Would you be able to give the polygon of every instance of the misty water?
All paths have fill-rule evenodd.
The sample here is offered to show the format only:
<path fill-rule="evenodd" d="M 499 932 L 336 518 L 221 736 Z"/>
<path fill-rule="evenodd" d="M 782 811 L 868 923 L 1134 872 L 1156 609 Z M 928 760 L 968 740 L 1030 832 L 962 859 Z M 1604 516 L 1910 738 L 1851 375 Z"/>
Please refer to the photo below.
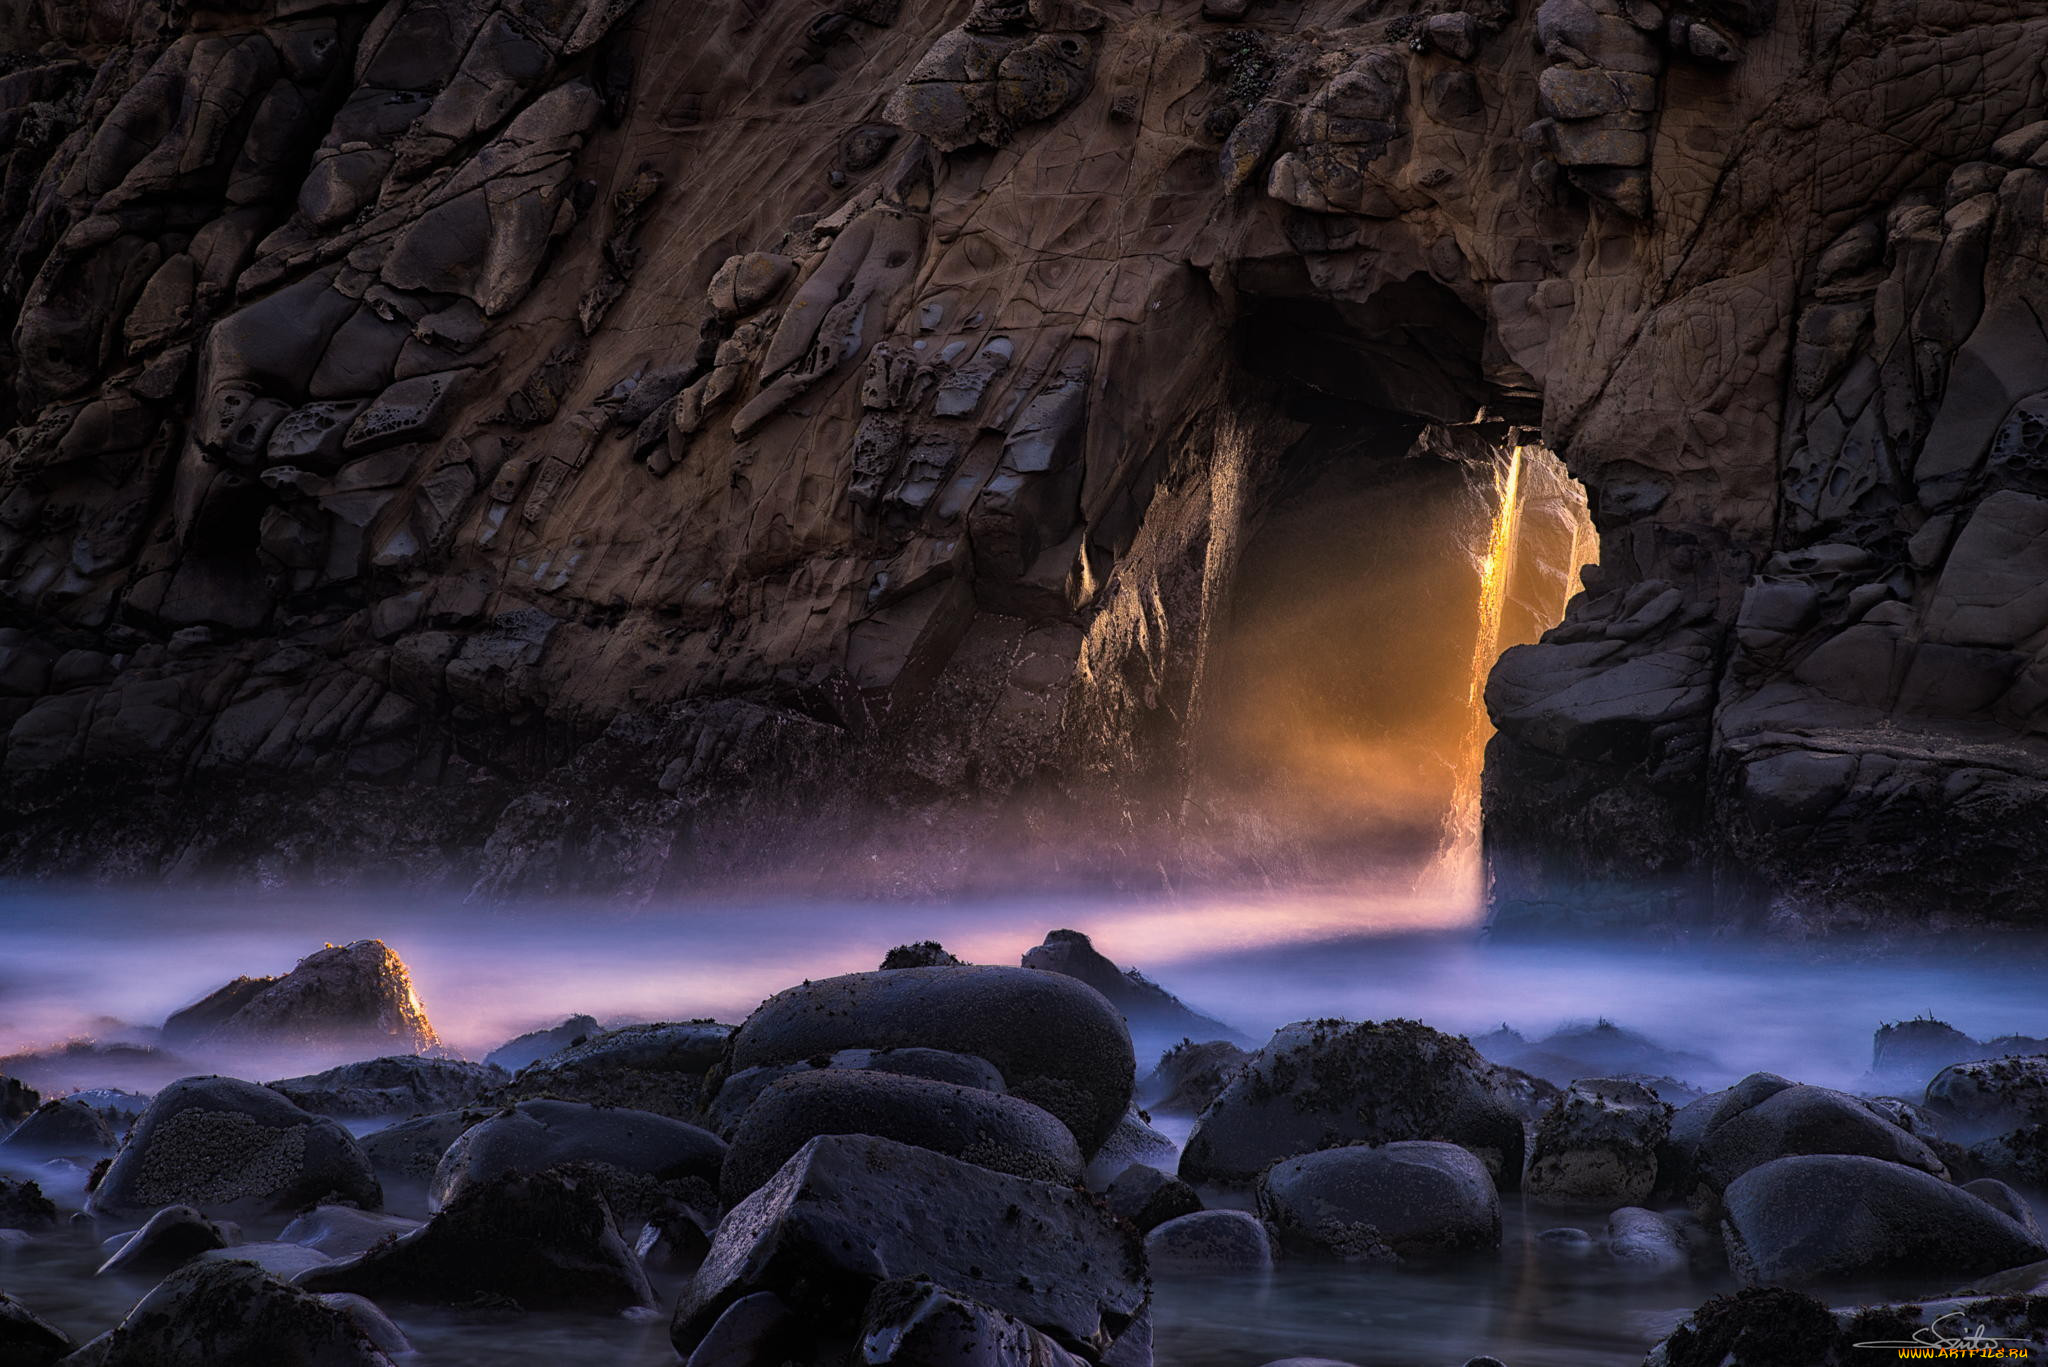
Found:
<path fill-rule="evenodd" d="M 1028 898 L 962 903 L 792 903 L 764 899 L 650 907 L 565 903 L 485 908 L 395 892 L 330 895 L 170 894 L 16 888 L 0 892 L 0 1052 L 15 1054 L 81 1037 L 146 1044 L 163 1017 L 238 974 L 279 974 L 321 943 L 381 937 L 408 963 L 422 1001 L 447 1046 L 476 1058 L 513 1035 L 581 1011 L 609 1024 L 704 1017 L 738 1022 L 766 995 L 802 980 L 873 967 L 891 945 L 934 938 L 968 961 L 1011 964 L 1055 926 L 1087 931 L 1099 949 L 1257 1041 L 1293 1019 L 1408 1017 L 1474 1036 L 1505 1024 L 1531 1039 L 1604 1017 L 1670 1050 L 1685 1083 L 1711 1089 L 1760 1068 L 1833 1087 L 1911 1094 L 1899 1081 L 1870 1078 L 1872 1032 L 1880 1023 L 1932 1013 L 1977 1038 L 2048 1032 L 2034 947 L 1924 943 L 1893 949 L 1848 945 L 1491 943 L 1456 908 L 1405 893 Z M 1726 1273 L 1634 1280 L 1601 1258 L 1570 1259 L 1536 1242 L 1537 1232 L 1565 1224 L 1600 1233 L 1605 1211 L 1540 1208 L 1510 1193 L 1499 1256 L 1396 1271 L 1286 1260 L 1270 1279 L 1160 1277 L 1155 1293 L 1157 1360 L 1165 1367 L 1251 1367 L 1287 1355 L 1324 1355 L 1374 1367 L 1435 1367 L 1490 1352 L 1513 1367 L 1638 1367 L 1645 1349 L 1691 1307 L 1729 1284 Z M 426 1364 L 674 1363 L 664 1316 L 606 1321 L 391 1307 Z M 101 1241 L 125 1226 L 79 1222 L 26 1247 L 0 1243 L 0 1284 L 81 1340 L 111 1326 L 148 1286 L 91 1276 Z M 265 1080 L 335 1058 L 148 1058 L 45 1065 L 31 1080 L 47 1094 L 107 1084 L 147 1090 L 186 1072 L 221 1071 Z M 78 1206 L 86 1174 L 74 1166 L 27 1168 L 62 1205 Z M 1139 1038 L 1140 1074 L 1173 1040 Z M 1848 1288 L 1839 1303 L 1875 1297 L 1893 1288 Z M 1188 1121 L 1160 1125 L 1183 1138 Z"/>

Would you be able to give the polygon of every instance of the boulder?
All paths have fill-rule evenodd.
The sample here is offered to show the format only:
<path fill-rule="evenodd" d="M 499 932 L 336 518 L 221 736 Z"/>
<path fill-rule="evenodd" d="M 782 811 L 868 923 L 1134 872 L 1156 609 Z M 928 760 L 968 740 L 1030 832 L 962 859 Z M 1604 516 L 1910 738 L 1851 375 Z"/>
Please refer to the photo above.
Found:
<path fill-rule="evenodd" d="M 1162 1055 L 1140 1091 L 1149 1109 L 1165 1113 L 1198 1114 L 1219 1095 L 1228 1081 L 1252 1055 L 1228 1040 L 1211 1040 L 1199 1043 L 1186 1038 Z"/>
<path fill-rule="evenodd" d="M 765 1088 L 779 1079 L 819 1068 L 865 1070 L 916 1077 L 999 1093 L 1007 1090 L 998 1071 L 983 1059 L 941 1050 L 914 1047 L 876 1050 L 860 1049 L 840 1050 L 822 1059 L 748 1069 L 726 1078 L 704 1111 L 707 1127 L 729 1139 L 746 1111 Z"/>
<path fill-rule="evenodd" d="M 240 1261 L 258 1266 L 280 1280 L 290 1282 L 307 1271 L 330 1264 L 333 1260 L 329 1255 L 299 1243 L 274 1240 L 262 1240 L 235 1244 L 227 1248 L 205 1252 L 198 1255 L 198 1261 Z"/>
<path fill-rule="evenodd" d="M 90 1198 L 89 1210 L 115 1218 L 143 1216 L 172 1203 L 190 1205 L 209 1215 L 242 1216 L 297 1209 L 335 1198 L 372 1209 L 381 1204 L 381 1191 L 368 1160 L 349 1133 L 333 1120 L 311 1115 L 269 1089 L 235 1079 L 211 1076 L 182 1079 L 161 1090 L 136 1124 Z"/>
<path fill-rule="evenodd" d="M 2037 1240 L 2043 1239 L 2043 1232 L 2032 1205 L 2009 1185 L 1997 1179 L 1983 1178 L 1960 1184 L 1961 1188 L 2011 1218 Z"/>
<path fill-rule="evenodd" d="M 351 1207 L 323 1205 L 296 1217 L 278 1235 L 280 1241 L 301 1245 L 335 1259 L 361 1252 L 388 1238 L 401 1236 L 421 1227 L 422 1222 L 393 1214 L 363 1211 Z"/>
<path fill-rule="evenodd" d="M 509 1080 L 503 1068 L 454 1059 L 399 1055 L 339 1066 L 314 1074 L 277 1081 L 266 1084 L 311 1113 L 350 1118 L 368 1118 L 388 1115 L 446 1111 L 470 1105 Z"/>
<path fill-rule="evenodd" d="M 1624 1207 L 1611 1212 L 1607 1224 L 1606 1250 L 1616 1264 L 1634 1273 L 1649 1276 L 1666 1276 L 1686 1272 L 1690 1259 L 1689 1247 L 1683 1233 L 1675 1222 L 1663 1214 L 1639 1207 Z"/>
<path fill-rule="evenodd" d="M 1521 1177 L 1524 1136 L 1522 1124 L 1487 1065 L 1467 1042 L 1412 1021 L 1355 1024 L 1327 1019 L 1285 1026 L 1238 1072 L 1196 1123 L 1183 1154 L 1179 1172 L 1191 1182 L 1248 1185 L 1276 1161 L 1338 1145 L 1442 1138 L 1462 1145 L 1480 1157 L 1502 1188 L 1513 1188 Z"/>
<path fill-rule="evenodd" d="M 1004 967 L 929 967 L 858 973 L 810 982 L 775 995 L 757 1009 L 733 1038 L 730 1070 L 788 1063 L 849 1048 L 925 1047 L 984 1058 L 1000 1072 L 1010 1093 L 1052 1112 L 1072 1129 L 1085 1157 L 1093 1154 L 1121 1120 L 1132 1095 L 1134 1060 L 1124 1020 L 1098 992 L 1064 975 Z"/>
<path fill-rule="evenodd" d="M 1249 1212 L 1238 1210 L 1204 1210 L 1162 1222 L 1145 1234 L 1144 1246 L 1148 1262 L 1155 1271 L 1206 1272 L 1265 1272 L 1273 1268 L 1273 1239 L 1265 1224 Z"/>
<path fill-rule="evenodd" d="M 521 1034 L 486 1055 L 485 1062 L 513 1073 L 563 1050 L 582 1043 L 600 1032 L 597 1021 L 588 1015 L 573 1015 L 556 1026 Z"/>
<path fill-rule="evenodd" d="M 17 1180 L 0 1176 L 0 1228 L 32 1231 L 54 1227 L 58 1218 L 58 1208 L 44 1194 L 38 1182 L 31 1180 Z"/>
<path fill-rule="evenodd" d="M 764 1184 L 810 1139 L 824 1134 L 869 1134 L 914 1145 L 998 1171 L 1068 1186 L 1081 1180 L 1082 1166 L 1074 1137 L 1062 1123 L 1038 1107 L 1008 1095 L 916 1077 L 859 1070 L 819 1070 L 786 1077 L 763 1090 L 735 1130 L 720 1184 L 725 1202 L 733 1205 Z"/>
<path fill-rule="evenodd" d="M 236 1241 L 232 1233 L 188 1205 L 172 1205 L 155 1212 L 138 1231 L 127 1237 L 98 1268 L 96 1275 L 120 1274 L 159 1277 L 210 1251 L 226 1248 Z"/>
<path fill-rule="evenodd" d="M 1131 1164 L 1145 1164 L 1167 1170 L 1178 1168 L 1179 1151 L 1170 1138 L 1151 1126 L 1147 1118 L 1133 1106 L 1088 1162 L 1082 1178 L 1090 1190 L 1102 1191 Z"/>
<path fill-rule="evenodd" d="M 861 1362 L 867 1367 L 1089 1367 L 1088 1360 L 1074 1355 L 1043 1333 L 1011 1315 L 963 1297 L 928 1281 L 900 1278 L 879 1284 L 870 1298 L 860 1330 Z"/>
<path fill-rule="evenodd" d="M 270 1048 L 336 1047 L 363 1042 L 390 1052 L 427 1053 L 440 1045 L 414 990 L 407 967 L 381 940 L 360 940 L 345 946 L 329 945 L 303 959 L 287 974 L 277 979 L 240 979 L 165 1021 L 165 1042 L 216 1046 L 237 1045 Z"/>
<path fill-rule="evenodd" d="M 72 1352 L 73 1345 L 68 1337 L 13 1297 L 0 1292 L 0 1361 L 15 1367 L 49 1367 Z"/>
<path fill-rule="evenodd" d="M 431 1183 L 445 1152 L 466 1131 L 494 1113 L 480 1108 L 431 1114 L 404 1120 L 364 1135 L 358 1143 L 376 1174 L 383 1181 L 427 1186 Z"/>
<path fill-rule="evenodd" d="M 1642 1085 L 1615 1079 L 1593 1079 L 1573 1083 L 1544 1115 L 1537 1129 L 1524 1189 L 1532 1196 L 1553 1200 L 1627 1204 L 1645 1201 L 1657 1187 L 1659 1149 L 1668 1136 L 1673 1109 Z"/>
<path fill-rule="evenodd" d="M 392 1360 L 350 1308 L 281 1281 L 249 1261 L 201 1261 L 180 1268 L 143 1297 L 104 1341 L 94 1367 L 223 1367 L 227 1364 L 273 1364 L 277 1367 L 391 1367 Z"/>
<path fill-rule="evenodd" d="M 14 1077 L 0 1075 L 0 1127 L 16 1125 L 27 1118 L 42 1104 L 40 1094 Z"/>
<path fill-rule="evenodd" d="M 1712 1059 L 1698 1053 L 1668 1048 L 1640 1033 L 1603 1019 L 1590 1024 L 1568 1025 L 1533 1043 L 1507 1027 L 1473 1039 L 1473 1044 L 1489 1059 L 1564 1086 L 1577 1079 L 1642 1074 L 1685 1079 L 1717 1071 Z"/>
<path fill-rule="evenodd" d="M 1945 1168 L 1928 1146 L 1855 1097 L 1815 1086 L 1795 1085 L 1774 1091 L 1750 1107 L 1723 1113 L 1703 1137 L 1693 1161 L 1692 1186 L 1687 1199 L 1704 1212 L 1712 1210 L 1714 1197 L 1747 1171 L 1771 1160 L 1802 1154 L 1858 1154 L 1945 1177 Z"/>
<path fill-rule="evenodd" d="M 751 1367 L 758 1363 L 797 1363 L 825 1360 L 816 1337 L 780 1297 L 771 1292 L 757 1292 L 734 1301 L 718 1317 L 690 1355 L 684 1367 Z"/>
<path fill-rule="evenodd" d="M 869 1136 L 822 1136 L 809 1142 L 766 1184 L 726 1215 L 703 1266 L 677 1306 L 671 1332 L 677 1348 L 687 1359 L 731 1304 L 757 1292 L 773 1291 L 819 1333 L 853 1333 L 877 1284 L 895 1278 L 924 1277 L 1101 1359 L 1128 1333 L 1146 1305 L 1145 1262 L 1135 1232 L 1113 1220 L 1081 1192 L 989 1170 L 919 1148 Z M 894 976 L 936 970 L 896 970 Z"/>
<path fill-rule="evenodd" d="M 1974 1144 L 1968 1152 L 1968 1160 L 1977 1168 L 1991 1176 L 2030 1188 L 2048 1190 L 2048 1124 L 2034 1124 Z"/>
<path fill-rule="evenodd" d="M 727 1146 L 715 1136 L 693 1125 L 651 1112 L 557 1101 L 526 1101 L 507 1109 L 464 1131 L 448 1148 L 437 1166 L 429 1193 L 430 1208 L 438 1210 L 456 1203 L 467 1190 L 510 1174 L 539 1172 L 571 1163 L 588 1173 L 621 1218 L 661 1208 L 673 1195 L 701 1198 L 699 1183 L 716 1190 Z"/>
<path fill-rule="evenodd" d="M 508 1100 L 550 1099 L 633 1108 L 687 1121 L 699 1118 L 704 1076 L 723 1056 L 734 1027 L 706 1020 L 688 1022 L 640 1024 L 602 1032 L 523 1068 L 501 1095 Z"/>
<path fill-rule="evenodd" d="M 1129 1221 L 1142 1233 L 1168 1221 L 1203 1209 L 1200 1197 L 1190 1185 L 1158 1169 L 1140 1164 L 1133 1164 L 1125 1169 L 1103 1192 L 1104 1204 L 1111 1214 Z"/>
<path fill-rule="evenodd" d="M 1085 983 L 1103 995 L 1124 1017 L 1132 1032 L 1155 1036 L 1213 1039 L 1243 1038 L 1225 1024 L 1194 1011 L 1135 969 L 1121 969 L 1096 949 L 1086 934 L 1066 928 L 1048 932 L 1042 944 L 1026 952 L 1021 961 L 1024 968 L 1063 974 Z"/>
<path fill-rule="evenodd" d="M 2014 1056 L 1959 1063 L 1943 1069 L 1926 1084 L 1926 1103 L 1958 1138 L 1970 1142 L 1990 1134 L 2006 1132 L 2022 1126 L 2048 1122 L 2048 1056 Z"/>
<path fill-rule="evenodd" d="M 297 1284 L 317 1292 L 347 1292 L 399 1301 L 460 1305 L 484 1299 L 512 1303 L 527 1310 L 556 1309 L 611 1314 L 654 1303 L 654 1295 L 638 1260 L 624 1241 L 595 1182 L 563 1172 L 509 1173 L 470 1185 L 422 1227 L 301 1275 Z"/>
<path fill-rule="evenodd" d="M 1325 1150 L 1278 1162 L 1262 1176 L 1258 1189 L 1259 1210 L 1287 1245 L 1358 1261 L 1384 1261 L 1390 1255 L 1406 1259 L 1497 1249 L 1501 1238 L 1501 1207 L 1494 1184 L 1484 1165 L 1470 1152 L 1458 1145 L 1432 1141 L 1400 1141 L 1377 1146 L 1355 1146 Z"/>
<path fill-rule="evenodd" d="M 1798 1283 L 1903 1276 L 1959 1279 L 2048 1257 L 2048 1247 L 2010 1217 L 1980 1199 L 1921 1170 L 1866 1155 L 1821 1154 L 1778 1158 L 1749 1169 L 1725 1188 L 1726 1232 L 1731 1264 L 1748 1283 Z"/>
<path fill-rule="evenodd" d="M 112 1151 L 116 1146 L 115 1136 L 104 1117 L 89 1105 L 70 1097 L 44 1103 L 17 1127 L 0 1140 L 0 1153 L 12 1157 L 95 1157 Z"/>

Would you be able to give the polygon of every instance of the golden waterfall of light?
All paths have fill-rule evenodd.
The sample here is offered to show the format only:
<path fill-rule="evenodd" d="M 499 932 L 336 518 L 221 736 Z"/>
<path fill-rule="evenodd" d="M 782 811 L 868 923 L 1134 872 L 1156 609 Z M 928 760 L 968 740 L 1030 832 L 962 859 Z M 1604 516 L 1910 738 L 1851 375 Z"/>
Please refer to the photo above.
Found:
<path fill-rule="evenodd" d="M 1496 509 L 1479 569 L 1478 617 L 1468 689 L 1468 723 L 1456 760 L 1453 795 L 1437 856 L 1418 882 L 1417 891 L 1477 909 L 1484 892 L 1481 853 L 1481 781 L 1485 747 L 1493 729 L 1484 704 L 1485 684 L 1499 653 L 1501 627 L 1514 568 L 1515 551 L 1521 520 L 1523 448 L 1516 444 L 1495 471 Z"/>

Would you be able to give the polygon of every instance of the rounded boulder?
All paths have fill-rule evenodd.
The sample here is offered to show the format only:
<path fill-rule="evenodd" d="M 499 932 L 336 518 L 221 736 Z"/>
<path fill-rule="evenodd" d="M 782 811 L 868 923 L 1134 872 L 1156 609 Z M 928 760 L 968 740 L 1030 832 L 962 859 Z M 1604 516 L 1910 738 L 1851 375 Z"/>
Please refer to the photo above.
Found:
<path fill-rule="evenodd" d="M 658 1185 L 697 1181 L 716 1187 L 726 1154 L 726 1144 L 697 1126 L 649 1112 L 557 1101 L 527 1101 L 496 1114 L 463 1132 L 442 1156 L 428 1194 L 431 1210 L 447 1209 L 467 1191 L 507 1174 L 536 1173 L 567 1164 L 590 1165 L 605 1173 L 604 1193 L 622 1219 L 630 1212 L 643 1213 L 659 1204 Z"/>
<path fill-rule="evenodd" d="M 1402 1259 L 1495 1249 L 1500 1243 L 1501 1209 L 1496 1189 L 1482 1162 L 1458 1145 L 1432 1141 L 1402 1141 L 1374 1147 L 1358 1146 L 1320 1151 L 1278 1163 L 1264 1175 L 1259 1188 L 1259 1209 L 1287 1244 L 1359 1261 L 1380 1261 L 1390 1253 Z"/>

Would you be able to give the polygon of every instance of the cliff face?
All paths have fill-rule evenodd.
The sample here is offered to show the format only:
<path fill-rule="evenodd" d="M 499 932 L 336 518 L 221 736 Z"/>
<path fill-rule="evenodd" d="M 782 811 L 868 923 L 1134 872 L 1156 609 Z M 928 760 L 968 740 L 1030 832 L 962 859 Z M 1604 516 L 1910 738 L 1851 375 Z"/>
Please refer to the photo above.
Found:
<path fill-rule="evenodd" d="M 1461 0 L 835 0 L 34 1 L 12 8 L 0 78 L 8 433 L 0 457 L 0 719 L 6 726 L 1 860 L 14 871 L 476 881 L 484 890 L 654 890 L 768 866 L 883 885 L 1144 864 L 1175 837 L 1208 641 L 1270 492 L 1313 463 L 1431 451 L 1473 460 L 1538 431 L 1588 489 L 1601 559 L 1562 627 L 1503 658 L 1488 687 L 1487 841 L 1502 924 L 2043 916 L 2048 851 L 2048 343 L 2039 314 L 2048 194 L 2047 0 Z"/>

